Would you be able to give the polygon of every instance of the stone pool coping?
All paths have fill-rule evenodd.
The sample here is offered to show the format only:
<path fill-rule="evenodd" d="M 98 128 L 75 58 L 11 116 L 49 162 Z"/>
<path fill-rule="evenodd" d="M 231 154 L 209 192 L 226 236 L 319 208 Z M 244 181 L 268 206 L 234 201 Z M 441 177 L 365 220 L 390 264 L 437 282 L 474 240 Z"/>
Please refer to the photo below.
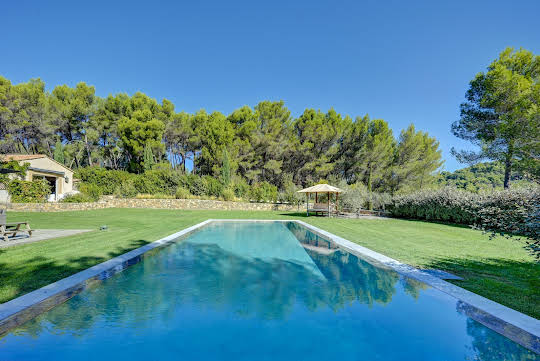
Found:
<path fill-rule="evenodd" d="M 540 354 L 540 320 L 531 317 L 459 287 L 413 267 L 371 250 L 300 220 L 209 219 L 163 238 L 94 266 L 0 305 L 0 336 L 14 328 L 66 301 L 95 282 L 106 279 L 130 266 L 140 262 L 147 252 L 174 242 L 213 222 L 294 222 L 303 226 L 321 237 L 333 242 L 343 249 L 358 256 L 369 259 L 383 266 L 391 268 L 400 274 L 420 281 L 457 299 L 457 309 L 476 321 L 514 341 L 534 352 Z"/>

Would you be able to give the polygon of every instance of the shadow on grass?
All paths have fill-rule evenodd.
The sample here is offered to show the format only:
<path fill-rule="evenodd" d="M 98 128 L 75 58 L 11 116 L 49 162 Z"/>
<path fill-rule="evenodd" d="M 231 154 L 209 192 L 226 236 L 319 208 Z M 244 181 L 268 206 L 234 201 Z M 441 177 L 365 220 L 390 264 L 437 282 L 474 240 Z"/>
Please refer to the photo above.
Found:
<path fill-rule="evenodd" d="M 534 261 L 520 261 L 494 258 L 478 259 L 445 258 L 434 260 L 428 264 L 424 264 L 425 268 L 441 269 L 464 278 L 462 281 L 452 280 L 452 283 L 497 302 L 536 318 L 540 319 L 540 264 Z"/>
<path fill-rule="evenodd" d="M 0 284 L 2 288 L 9 290 L 10 294 L 6 294 L 0 297 L 0 303 L 3 303 L 39 288 L 86 269 L 100 263 L 150 243 L 149 241 L 143 240 L 132 240 L 127 247 L 119 247 L 115 250 L 107 253 L 107 257 L 89 256 L 72 257 L 61 263 L 44 255 L 32 257 L 20 263 L 10 263 L 0 262 Z M 6 251 L 0 250 L 0 255 Z"/>
<path fill-rule="evenodd" d="M 302 217 L 307 218 L 306 212 L 288 212 L 284 213 L 282 213 L 278 214 L 281 216 L 296 217 Z"/>

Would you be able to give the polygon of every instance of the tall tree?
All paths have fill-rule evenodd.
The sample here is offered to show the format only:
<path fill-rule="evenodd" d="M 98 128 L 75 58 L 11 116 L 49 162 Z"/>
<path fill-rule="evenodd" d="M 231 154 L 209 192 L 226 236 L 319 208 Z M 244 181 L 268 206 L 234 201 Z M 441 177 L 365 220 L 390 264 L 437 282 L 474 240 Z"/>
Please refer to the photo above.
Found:
<path fill-rule="evenodd" d="M 276 185 L 281 185 L 283 178 L 283 163 L 285 158 L 290 152 L 289 144 L 291 136 L 291 127 L 292 119 L 290 115 L 290 111 L 286 108 L 283 101 L 276 102 L 266 101 L 258 103 L 255 108 L 256 116 L 256 125 L 254 137 L 253 151 L 255 152 L 257 162 L 255 166 L 260 170 L 259 180 L 266 181 Z"/>
<path fill-rule="evenodd" d="M 59 135 L 69 144 L 66 148 L 70 153 L 77 166 L 81 166 L 85 164 L 92 165 L 92 152 L 95 150 L 97 134 L 94 129 L 90 126 L 90 120 L 94 113 L 96 108 L 96 103 L 95 88 L 87 85 L 83 82 L 79 82 L 73 89 L 66 85 L 57 86 L 53 89 L 51 103 L 54 109 L 55 117 L 55 124 Z"/>
<path fill-rule="evenodd" d="M 166 125 L 163 139 L 167 149 L 169 156 L 174 167 L 181 164 L 184 172 L 186 171 L 186 159 L 192 159 L 197 150 L 198 144 L 197 138 L 195 137 L 194 128 L 193 116 L 185 112 L 181 112 L 173 115 L 170 121 Z"/>
<path fill-rule="evenodd" d="M 351 184 L 359 181 L 360 166 L 363 159 L 363 150 L 366 144 L 370 120 L 368 114 L 363 117 L 356 117 L 354 122 L 349 118 L 345 125 L 344 131 L 339 143 L 339 156 L 337 166 L 341 177 Z"/>
<path fill-rule="evenodd" d="M 233 111 L 227 118 L 234 127 L 235 131 L 234 146 L 233 150 L 235 152 L 233 156 L 236 160 L 238 169 L 238 173 L 244 177 L 249 181 L 253 182 L 257 180 L 262 171 L 256 165 L 260 163 L 260 154 L 255 153 L 255 145 L 258 138 L 256 134 L 258 116 L 250 106 L 244 106 Z"/>
<path fill-rule="evenodd" d="M 396 153 L 392 169 L 391 189 L 392 193 L 397 191 L 419 189 L 423 188 L 428 183 L 435 180 L 433 174 L 442 164 L 442 156 L 438 141 L 436 139 L 421 131 L 416 131 L 412 123 L 407 129 L 402 131 L 396 149 Z"/>
<path fill-rule="evenodd" d="M 54 129 L 51 123 L 51 115 L 48 95 L 45 91 L 45 84 L 39 79 L 33 79 L 26 83 L 17 84 L 13 86 L 7 79 L 0 78 L 0 147 L 5 151 L 24 153 L 28 154 L 44 152 L 52 156 L 52 143 L 54 142 L 53 133 Z"/>
<path fill-rule="evenodd" d="M 101 164 L 113 169 L 119 169 L 124 165 L 125 161 L 124 147 L 118 129 L 118 125 L 121 118 L 129 115 L 130 109 L 130 98 L 126 93 L 121 93 L 116 95 L 109 95 L 107 98 L 99 100 L 96 112 L 91 121 L 91 125 L 97 134 L 97 141 L 100 152 Z"/>
<path fill-rule="evenodd" d="M 329 175 L 333 173 L 336 164 L 335 159 L 339 149 L 338 141 L 342 135 L 347 123 L 334 109 L 330 109 L 326 114 L 312 109 L 306 109 L 302 115 L 293 122 L 293 128 L 295 144 L 290 144 L 294 150 L 288 160 L 288 171 L 293 174 L 293 181 L 304 186 L 309 183 L 318 181 L 320 179 L 326 179 Z"/>
<path fill-rule="evenodd" d="M 460 107 L 461 118 L 452 124 L 452 131 L 454 135 L 462 139 L 467 140 L 480 147 L 479 151 L 460 151 L 452 150 L 457 159 L 463 162 L 474 162 L 484 159 L 498 160 L 504 162 L 505 168 L 504 188 L 509 188 L 512 169 L 515 165 L 527 167 L 536 173 L 540 168 L 538 164 L 540 160 L 540 118 L 539 111 L 540 89 L 540 56 L 533 54 L 529 51 L 522 49 L 515 51 L 511 48 L 507 48 L 500 54 L 499 58 L 489 65 L 486 72 L 479 73 L 470 83 L 470 87 L 466 94 L 466 101 Z"/>
<path fill-rule="evenodd" d="M 359 164 L 360 176 L 364 182 L 370 195 L 373 193 L 374 188 L 383 186 L 388 177 L 390 168 L 393 158 L 395 144 L 395 140 L 387 122 L 381 119 L 376 119 L 369 122 L 368 132 L 365 145 L 362 150 L 360 155 L 362 160 Z M 371 199 L 368 203 L 369 208 L 372 208 Z"/>
<path fill-rule="evenodd" d="M 194 117 L 195 128 L 194 129 L 195 137 L 198 141 L 200 146 L 200 152 L 195 160 L 195 166 L 198 173 L 218 176 L 221 169 L 221 162 L 223 149 L 231 145 L 234 137 L 234 130 L 233 126 L 221 112 L 214 112 L 208 115 L 204 110 L 200 110 Z"/>
<path fill-rule="evenodd" d="M 126 114 L 119 119 L 118 124 L 118 132 L 126 151 L 129 162 L 129 169 L 133 171 L 141 171 L 143 166 L 143 154 L 144 148 L 148 143 L 152 150 L 154 155 L 158 160 L 162 159 L 165 148 L 162 139 L 165 128 L 164 120 L 169 116 L 169 112 L 164 112 L 163 107 L 155 100 L 142 93 L 139 92 L 129 99 L 129 105 L 126 110 Z"/>

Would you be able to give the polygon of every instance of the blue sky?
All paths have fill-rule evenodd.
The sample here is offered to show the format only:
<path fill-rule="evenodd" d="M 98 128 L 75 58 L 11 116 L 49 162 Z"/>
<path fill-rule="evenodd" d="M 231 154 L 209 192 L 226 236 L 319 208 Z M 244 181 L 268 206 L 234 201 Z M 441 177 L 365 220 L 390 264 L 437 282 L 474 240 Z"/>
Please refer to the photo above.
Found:
<path fill-rule="evenodd" d="M 0 74 L 17 84 L 35 77 L 41 77 L 50 89 L 59 84 L 73 85 L 82 80 L 95 86 L 98 95 L 142 91 L 159 100 L 166 98 L 174 102 L 177 109 L 192 112 L 202 108 L 227 113 L 243 105 L 254 105 L 262 100 L 284 100 L 295 117 L 308 107 L 324 110 L 333 107 L 343 115 L 366 115 L 387 120 L 396 135 L 410 123 L 436 137 L 441 142 L 447 171 L 462 167 L 449 153 L 451 147 L 467 146 L 450 134 L 450 123 L 459 117 L 459 108 L 470 80 L 481 71 L 507 46 L 522 47 L 540 54 L 539 1 L 246 1 L 155 1 L 4 1 L 0 6 L 3 34 L 0 53 Z"/>

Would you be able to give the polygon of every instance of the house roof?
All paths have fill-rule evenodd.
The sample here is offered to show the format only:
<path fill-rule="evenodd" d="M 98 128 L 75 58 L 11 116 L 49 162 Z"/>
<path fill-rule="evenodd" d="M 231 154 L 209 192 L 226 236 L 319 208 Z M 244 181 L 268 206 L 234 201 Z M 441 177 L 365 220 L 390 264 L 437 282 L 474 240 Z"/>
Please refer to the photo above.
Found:
<path fill-rule="evenodd" d="M 73 172 L 73 170 L 65 165 L 60 163 L 44 154 L 0 154 L 0 161 L 8 161 L 12 160 L 17 161 L 23 161 L 36 159 L 47 158 L 63 167 L 72 172 Z"/>
<path fill-rule="evenodd" d="M 0 159 L 3 161 L 8 161 L 12 160 L 19 161 L 37 159 L 47 157 L 46 155 L 42 154 L 28 154 L 30 155 L 24 154 L 2 154 L 1 156 L 0 154 Z"/>
<path fill-rule="evenodd" d="M 326 192 L 333 193 L 339 193 L 343 192 L 342 190 L 336 187 L 328 185 L 329 184 L 320 184 L 300 190 L 298 193 L 328 193 Z"/>

